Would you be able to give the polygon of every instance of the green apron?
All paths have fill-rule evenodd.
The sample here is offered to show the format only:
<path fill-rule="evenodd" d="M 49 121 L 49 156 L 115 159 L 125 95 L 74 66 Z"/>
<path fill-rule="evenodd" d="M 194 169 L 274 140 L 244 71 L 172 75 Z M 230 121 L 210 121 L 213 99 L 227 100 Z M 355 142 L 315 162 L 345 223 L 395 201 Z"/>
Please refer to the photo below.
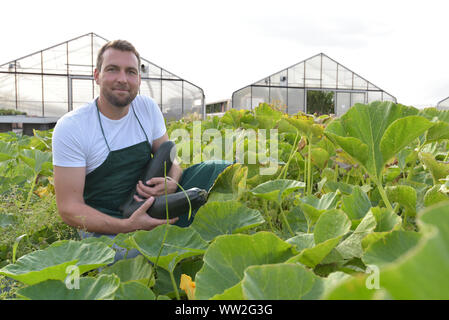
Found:
<path fill-rule="evenodd" d="M 151 153 L 151 144 L 131 104 L 132 111 L 146 137 L 146 141 L 121 149 L 113 151 L 110 148 L 105 136 L 101 121 L 99 110 L 97 105 L 97 113 L 102 133 L 109 152 L 108 156 L 104 162 L 86 176 L 83 196 L 86 204 L 104 213 L 116 218 L 122 218 L 122 215 L 118 209 L 121 204 L 126 201 L 129 194 L 134 190 L 142 172 L 150 159 Z"/>

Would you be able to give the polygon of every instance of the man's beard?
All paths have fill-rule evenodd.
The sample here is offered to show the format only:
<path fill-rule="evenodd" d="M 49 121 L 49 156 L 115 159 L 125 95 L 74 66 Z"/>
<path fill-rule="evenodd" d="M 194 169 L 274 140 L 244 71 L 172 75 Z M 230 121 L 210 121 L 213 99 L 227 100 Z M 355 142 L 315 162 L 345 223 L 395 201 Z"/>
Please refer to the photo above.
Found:
<path fill-rule="evenodd" d="M 133 94 L 130 92 L 129 96 L 121 98 L 107 92 L 105 92 L 104 95 L 106 99 L 111 105 L 122 108 L 127 106 L 133 101 L 137 94 Z"/>

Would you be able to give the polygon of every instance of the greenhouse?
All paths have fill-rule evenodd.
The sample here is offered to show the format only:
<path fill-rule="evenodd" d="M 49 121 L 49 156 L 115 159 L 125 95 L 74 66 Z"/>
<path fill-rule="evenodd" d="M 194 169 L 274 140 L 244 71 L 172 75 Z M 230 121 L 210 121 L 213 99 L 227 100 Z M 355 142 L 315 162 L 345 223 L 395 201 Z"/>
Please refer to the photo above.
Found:
<path fill-rule="evenodd" d="M 24 112 L 29 116 L 50 117 L 59 117 L 66 113 L 79 107 L 95 98 L 99 92 L 93 76 L 96 63 L 96 57 L 98 50 L 108 41 L 95 33 L 90 33 L 4 64 L 0 66 L 0 109 L 11 109 Z M 142 79 L 139 93 L 153 98 L 159 105 L 167 120 L 176 119 L 194 112 L 204 117 L 204 93 L 202 89 L 141 57 L 141 70 Z"/>
<path fill-rule="evenodd" d="M 356 103 L 367 103 L 378 100 L 383 101 L 392 101 L 396 102 L 396 98 L 324 54 L 320 53 L 314 56 L 234 92 L 232 96 L 232 108 L 251 110 L 263 102 L 274 104 L 285 109 L 286 113 L 293 114 L 300 112 L 323 114 L 334 114 L 339 115 L 343 114 Z"/>
<path fill-rule="evenodd" d="M 444 99 L 437 104 L 437 108 L 440 109 L 445 110 L 449 110 L 449 97 L 448 97 Z"/>

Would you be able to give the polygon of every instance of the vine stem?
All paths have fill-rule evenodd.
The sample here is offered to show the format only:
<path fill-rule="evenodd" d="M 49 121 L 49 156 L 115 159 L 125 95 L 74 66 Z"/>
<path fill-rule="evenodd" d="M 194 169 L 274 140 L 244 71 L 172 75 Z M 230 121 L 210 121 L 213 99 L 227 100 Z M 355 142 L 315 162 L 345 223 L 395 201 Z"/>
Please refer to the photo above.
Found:
<path fill-rule="evenodd" d="M 393 210 L 393 208 L 389 200 L 383 187 L 381 183 L 376 179 L 375 182 L 379 190 L 379 192 L 385 204 L 389 210 Z"/>
<path fill-rule="evenodd" d="M 308 177 L 307 180 L 307 195 L 311 195 L 312 191 L 312 179 L 311 170 L 312 172 L 311 163 L 311 157 L 312 157 L 311 153 L 312 147 L 311 136 L 310 135 L 307 139 L 308 141 L 308 147 L 307 172 Z"/>

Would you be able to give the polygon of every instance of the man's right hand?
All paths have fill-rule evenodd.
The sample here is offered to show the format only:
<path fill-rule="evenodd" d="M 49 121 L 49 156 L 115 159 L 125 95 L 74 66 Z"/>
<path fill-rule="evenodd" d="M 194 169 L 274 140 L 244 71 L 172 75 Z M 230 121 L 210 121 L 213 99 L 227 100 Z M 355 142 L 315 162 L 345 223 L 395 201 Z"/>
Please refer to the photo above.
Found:
<path fill-rule="evenodd" d="M 167 219 L 157 219 L 153 218 L 145 212 L 150 208 L 154 201 L 154 197 L 149 197 L 128 219 L 132 229 L 139 230 L 150 230 L 160 225 L 167 223 Z M 171 224 L 175 223 L 179 218 L 168 219 L 168 222 Z M 138 201 L 143 200 L 135 195 L 135 199 Z"/>

